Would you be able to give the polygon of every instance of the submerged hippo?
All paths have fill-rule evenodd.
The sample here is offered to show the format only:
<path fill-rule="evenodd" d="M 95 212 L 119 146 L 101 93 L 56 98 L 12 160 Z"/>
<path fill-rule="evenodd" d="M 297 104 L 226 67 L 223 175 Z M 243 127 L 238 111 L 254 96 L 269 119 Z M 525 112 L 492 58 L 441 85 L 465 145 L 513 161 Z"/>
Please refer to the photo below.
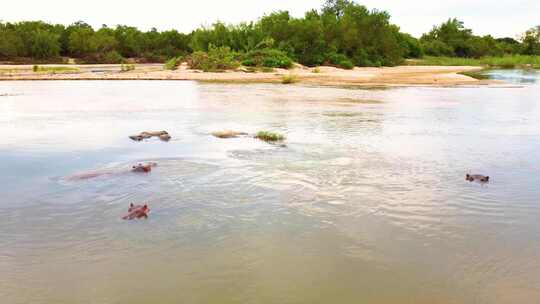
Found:
<path fill-rule="evenodd" d="M 100 177 L 109 176 L 114 176 L 131 173 L 131 172 L 136 173 L 146 173 L 151 172 L 152 168 L 157 166 L 157 163 L 153 162 L 151 162 L 144 164 L 140 163 L 132 167 L 130 171 L 128 168 L 121 169 L 117 169 L 103 170 L 87 172 L 76 174 L 63 178 L 65 180 L 69 181 L 86 180 Z"/>
<path fill-rule="evenodd" d="M 150 163 L 144 164 L 139 163 L 138 165 L 132 167 L 132 172 L 137 172 L 146 173 L 151 172 L 152 168 L 157 166 L 157 163 L 151 162 Z"/>
<path fill-rule="evenodd" d="M 142 205 L 135 205 L 131 203 L 128 209 L 128 214 L 121 218 L 125 220 L 130 220 L 144 218 L 148 218 L 148 215 L 150 211 L 150 209 L 147 204 Z"/>
<path fill-rule="evenodd" d="M 135 141 L 141 141 L 144 139 L 148 139 L 154 137 L 158 137 L 162 140 L 165 141 L 169 141 L 171 138 L 167 131 L 145 131 L 138 134 L 140 135 L 135 135 L 129 136 L 129 138 Z"/>
<path fill-rule="evenodd" d="M 479 175 L 474 175 L 466 174 L 466 180 L 472 182 L 476 181 L 480 182 L 485 183 L 489 182 L 490 177 L 489 176 Z"/>

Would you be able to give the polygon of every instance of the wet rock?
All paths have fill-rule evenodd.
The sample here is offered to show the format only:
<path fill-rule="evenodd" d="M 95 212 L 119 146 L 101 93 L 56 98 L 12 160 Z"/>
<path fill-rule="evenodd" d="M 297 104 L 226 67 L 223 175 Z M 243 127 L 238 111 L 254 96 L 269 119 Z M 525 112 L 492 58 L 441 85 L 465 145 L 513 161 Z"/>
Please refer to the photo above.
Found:
<path fill-rule="evenodd" d="M 159 135 L 159 139 L 163 141 L 169 141 L 171 138 L 172 137 L 168 134 L 161 134 L 163 135 Z"/>
<path fill-rule="evenodd" d="M 133 135 L 129 136 L 129 138 L 135 141 L 140 141 L 154 137 L 158 137 L 159 138 L 163 141 L 168 141 L 172 138 L 171 137 L 166 131 L 144 131 L 137 135 Z"/>
<path fill-rule="evenodd" d="M 248 135 L 248 134 L 244 132 L 240 132 L 228 130 L 224 130 L 226 131 L 221 131 L 213 132 L 212 135 L 218 138 L 226 139 L 229 138 L 236 138 L 240 136 L 244 136 Z"/>

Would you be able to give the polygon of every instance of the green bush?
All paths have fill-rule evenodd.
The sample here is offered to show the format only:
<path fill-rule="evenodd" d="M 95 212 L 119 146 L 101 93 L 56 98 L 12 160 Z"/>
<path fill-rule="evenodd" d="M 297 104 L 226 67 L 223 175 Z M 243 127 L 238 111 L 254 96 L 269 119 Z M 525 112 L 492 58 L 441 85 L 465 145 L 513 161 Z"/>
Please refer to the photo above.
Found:
<path fill-rule="evenodd" d="M 513 56 L 494 57 L 488 56 L 480 58 L 443 57 L 437 57 L 427 56 L 421 60 L 411 61 L 407 63 L 410 65 L 427 65 L 450 66 L 478 66 L 491 67 L 506 68 L 525 67 L 540 68 L 540 56 L 512 55 Z"/>
<path fill-rule="evenodd" d="M 287 55 L 287 54 L 279 50 L 273 49 L 262 49 L 258 50 L 254 50 L 249 52 L 243 56 L 244 58 L 242 62 L 243 66 L 252 66 L 274 68 L 288 68 L 292 67 L 293 62 Z"/>
<path fill-rule="evenodd" d="M 444 42 L 442 41 L 436 40 L 432 40 L 434 41 L 424 41 L 422 44 L 424 51 L 427 55 L 436 56 L 454 56 L 454 50 Z"/>
<path fill-rule="evenodd" d="M 280 134 L 268 131 L 259 131 L 255 136 L 255 138 L 259 139 L 264 141 L 271 142 L 281 141 L 285 139 L 285 136 L 284 136 Z"/>
<path fill-rule="evenodd" d="M 209 51 L 207 52 L 198 51 L 193 53 L 187 60 L 189 66 L 192 69 L 202 70 L 206 72 L 217 72 L 237 68 L 240 64 L 235 60 L 236 54 L 228 47 L 218 47 L 210 46 Z"/>
<path fill-rule="evenodd" d="M 369 55 L 364 49 L 360 49 L 354 54 L 353 58 L 352 58 L 355 65 L 363 67 L 368 67 L 373 66 L 373 62 L 370 60 Z"/>
<path fill-rule="evenodd" d="M 247 67 L 253 67 L 257 66 L 257 64 L 253 58 L 247 58 L 242 61 L 242 65 L 243 65 Z"/>
<path fill-rule="evenodd" d="M 282 76 L 282 84 L 292 84 L 298 82 L 298 77 L 295 75 L 289 74 L 291 75 L 286 75 Z"/>
<path fill-rule="evenodd" d="M 104 63 L 111 64 L 116 64 L 121 63 L 125 60 L 124 59 L 117 51 L 110 51 L 106 53 L 103 56 L 102 62 Z"/>
<path fill-rule="evenodd" d="M 181 63 L 182 62 L 182 58 L 180 57 L 173 57 L 166 61 L 166 62 L 164 65 L 164 69 L 169 70 L 176 70 Z"/>
<path fill-rule="evenodd" d="M 349 70 L 354 68 L 354 64 L 349 60 L 345 60 L 341 61 L 338 65 L 340 67 L 344 69 L 348 69 Z"/>
<path fill-rule="evenodd" d="M 130 71 L 135 70 L 135 65 L 133 64 L 122 64 L 121 66 L 121 70 L 122 72 L 126 72 Z"/>
<path fill-rule="evenodd" d="M 345 69 L 352 69 L 354 68 L 354 64 L 352 62 L 346 55 L 342 54 L 335 53 L 331 53 L 327 55 L 327 64 L 337 67 Z"/>

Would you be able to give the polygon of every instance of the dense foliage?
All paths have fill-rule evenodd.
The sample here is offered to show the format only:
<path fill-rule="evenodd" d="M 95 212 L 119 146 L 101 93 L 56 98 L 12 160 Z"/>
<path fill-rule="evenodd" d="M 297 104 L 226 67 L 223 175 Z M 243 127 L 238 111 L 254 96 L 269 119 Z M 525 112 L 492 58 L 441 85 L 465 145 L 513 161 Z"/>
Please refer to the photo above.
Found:
<path fill-rule="evenodd" d="M 160 62 L 167 58 L 184 54 L 192 51 L 189 47 L 190 35 L 180 33 L 175 30 L 160 32 L 154 29 L 147 32 L 142 32 L 133 27 L 119 26 L 112 28 L 105 26 L 96 31 L 90 26 L 83 22 L 78 22 L 67 27 L 60 25 L 53 25 L 38 21 L 39 22 L 0 23 L 0 59 L 6 59 L 22 57 L 37 60 L 55 61 L 59 56 L 77 58 L 85 62 L 120 63 L 125 58 L 137 57 L 149 61 Z"/>
<path fill-rule="evenodd" d="M 464 23 L 456 19 L 450 19 L 446 22 L 433 28 L 430 32 L 425 34 L 421 37 L 420 42 L 425 54 L 433 56 L 441 56 L 471 58 L 478 58 L 486 56 L 500 56 L 512 54 L 540 55 L 540 41 L 539 28 L 534 29 L 527 31 L 521 43 L 512 38 L 507 38 L 495 39 L 491 35 L 481 36 L 475 36 L 471 30 L 464 27 Z"/>
<path fill-rule="evenodd" d="M 196 51 L 187 58 L 188 65 L 191 69 L 195 69 L 202 70 L 206 72 L 217 72 L 235 68 L 239 66 L 239 64 L 236 58 L 237 54 L 231 51 L 230 47 L 224 46 L 217 47 L 210 45 L 207 52 L 201 51 Z"/>
<path fill-rule="evenodd" d="M 282 68 L 290 68 L 293 64 L 292 60 L 283 52 L 279 50 L 273 49 L 262 49 L 258 50 L 254 50 L 247 52 L 244 56 L 242 63 L 244 66 L 257 67 Z"/>
<path fill-rule="evenodd" d="M 308 66 L 329 65 L 345 68 L 357 66 L 390 66 L 400 64 L 407 58 L 420 58 L 424 55 L 469 58 L 510 55 L 540 55 L 540 26 L 527 31 L 519 41 L 512 38 L 495 39 L 491 36 L 476 36 L 457 19 L 450 19 L 417 39 L 408 34 L 400 32 L 398 27 L 390 23 L 390 15 L 385 11 L 371 10 L 350 0 L 327 0 L 321 10 L 310 10 L 301 18 L 292 17 L 287 11 L 279 11 L 264 16 L 256 22 L 228 25 L 218 22 L 209 27 L 202 27 L 186 35 L 174 30 L 159 32 L 155 29 L 145 32 L 133 27 L 119 25 L 113 28 L 104 25 L 96 30 L 84 22 L 77 22 L 68 26 L 39 22 L 0 23 L 0 61 L 60 62 L 65 58 L 76 58 L 78 62 L 93 63 L 123 63 L 128 57 L 141 62 L 168 62 L 167 68 L 174 69 L 179 65 L 181 59 L 188 59 L 190 66 L 208 70 L 220 70 L 234 67 L 241 63 L 251 67 L 288 68 L 295 61 Z"/>

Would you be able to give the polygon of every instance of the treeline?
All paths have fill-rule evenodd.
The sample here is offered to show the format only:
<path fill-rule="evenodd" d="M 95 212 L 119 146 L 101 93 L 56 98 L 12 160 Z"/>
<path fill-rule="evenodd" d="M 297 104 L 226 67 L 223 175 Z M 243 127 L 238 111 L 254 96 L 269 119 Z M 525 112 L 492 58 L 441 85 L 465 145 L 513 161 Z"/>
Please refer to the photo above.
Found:
<path fill-rule="evenodd" d="M 491 35 L 481 36 L 475 36 L 470 29 L 465 28 L 463 22 L 456 19 L 450 19 L 446 22 L 433 28 L 430 32 L 423 35 L 420 40 L 422 49 L 425 54 L 433 56 L 441 56 L 471 58 L 480 58 L 486 56 L 498 56 L 522 54 L 523 55 L 540 55 L 540 26 L 527 31 L 523 36 L 520 41 L 512 38 L 501 38 L 495 39 Z"/>
<path fill-rule="evenodd" d="M 159 62 L 193 53 L 191 58 L 226 57 L 231 60 L 237 57 L 246 65 L 287 66 L 290 59 L 305 65 L 312 66 L 326 64 L 348 68 L 355 66 L 390 66 L 402 63 L 405 58 L 420 58 L 424 55 L 472 58 L 518 54 L 540 55 L 540 26 L 525 33 L 519 41 L 512 38 L 495 39 L 491 36 L 476 36 L 459 21 L 453 18 L 438 26 L 418 39 L 400 31 L 399 27 L 390 23 L 390 15 L 385 11 L 371 10 L 350 0 L 327 0 L 322 9 L 309 11 L 301 18 L 295 18 L 285 11 L 274 12 L 255 22 L 227 25 L 219 22 L 209 27 L 202 27 L 188 34 L 180 33 L 174 30 L 159 32 L 155 29 L 145 32 L 129 26 L 103 27 L 97 30 L 82 21 L 68 26 L 38 22 L 0 23 L 0 60 L 30 59 L 34 61 L 59 61 L 67 57 L 86 63 L 121 63 L 127 58 L 134 58 L 140 62 Z"/>
<path fill-rule="evenodd" d="M 167 58 L 190 52 L 190 35 L 180 33 L 175 30 L 160 32 L 154 29 L 147 32 L 143 32 L 134 27 L 124 26 L 118 26 L 114 28 L 110 28 L 105 25 L 96 31 L 89 25 L 83 22 L 78 22 L 67 27 L 58 24 L 54 25 L 39 21 L 31 22 L 7 23 L 0 23 L 0 59 L 30 58 L 36 61 L 57 61 L 64 57 L 76 58 L 85 63 L 121 63 L 126 58 L 137 58 L 152 62 L 162 62 Z"/>

